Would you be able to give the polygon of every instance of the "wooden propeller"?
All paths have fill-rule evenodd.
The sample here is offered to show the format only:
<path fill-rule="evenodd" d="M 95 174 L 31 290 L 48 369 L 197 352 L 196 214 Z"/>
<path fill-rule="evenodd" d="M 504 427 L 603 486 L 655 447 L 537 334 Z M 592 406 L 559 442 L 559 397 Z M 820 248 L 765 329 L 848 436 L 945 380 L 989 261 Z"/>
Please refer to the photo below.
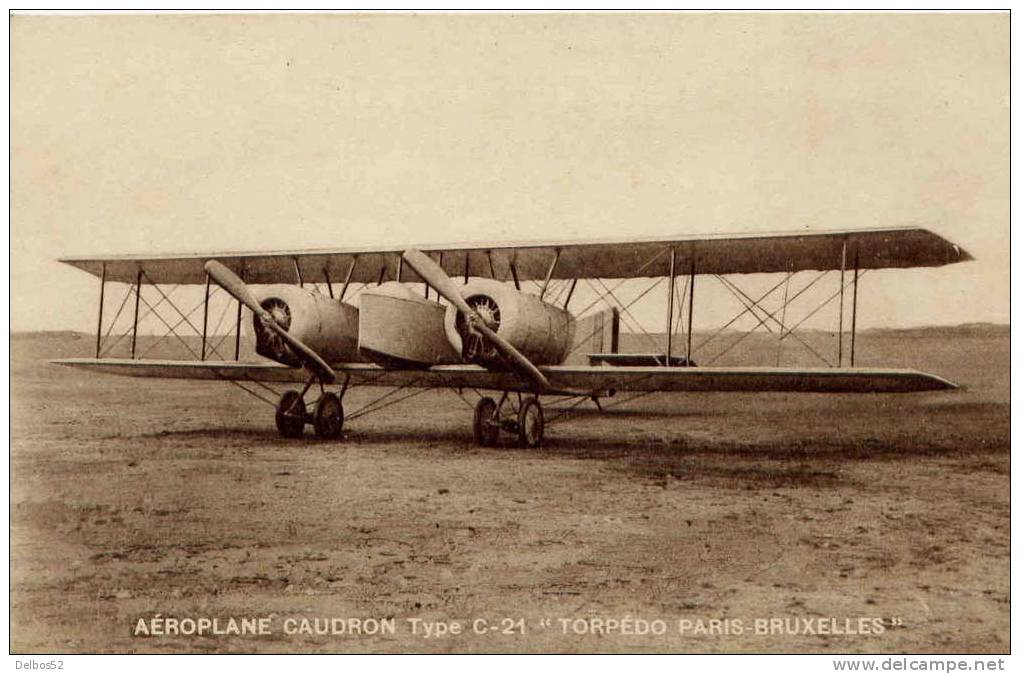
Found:
<path fill-rule="evenodd" d="M 275 321 L 270 313 L 262 308 L 253 292 L 240 278 L 224 265 L 216 260 L 208 260 L 205 265 L 206 272 L 228 293 L 253 312 L 265 326 L 277 333 L 295 352 L 304 365 L 325 383 L 333 383 L 336 379 L 336 373 L 315 351 L 291 335 Z"/>
<path fill-rule="evenodd" d="M 505 359 L 513 371 L 536 385 L 538 391 L 546 391 L 552 388 L 545 376 L 536 366 L 511 344 L 497 334 L 486 322 L 463 298 L 456 285 L 436 262 L 417 249 L 409 249 L 403 252 L 403 258 L 424 281 L 436 289 L 437 293 L 446 299 L 458 309 L 472 325 L 488 339 Z"/>

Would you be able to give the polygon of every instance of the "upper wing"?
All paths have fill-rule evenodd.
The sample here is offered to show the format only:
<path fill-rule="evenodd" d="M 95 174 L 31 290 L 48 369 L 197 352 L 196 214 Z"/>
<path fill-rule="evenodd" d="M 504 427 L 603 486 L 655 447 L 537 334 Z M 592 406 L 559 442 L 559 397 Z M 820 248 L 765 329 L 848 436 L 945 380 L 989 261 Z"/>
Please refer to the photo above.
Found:
<path fill-rule="evenodd" d="M 672 250 L 675 254 L 674 271 L 678 274 L 722 274 L 836 269 L 845 268 L 885 268 L 934 267 L 973 259 L 965 250 L 923 228 L 891 228 L 836 231 L 689 237 L 647 240 L 632 239 L 611 241 L 471 244 L 442 246 L 413 246 L 429 254 L 450 275 L 489 276 L 503 281 L 544 279 L 553 266 L 552 278 L 626 278 L 668 276 Z M 251 284 L 344 281 L 349 275 L 352 283 L 375 282 L 381 278 L 420 281 L 415 272 L 399 261 L 407 246 L 384 248 L 356 248 L 265 253 L 230 253 L 92 258 L 68 258 L 60 260 L 110 281 L 134 283 L 141 268 L 150 283 L 198 284 L 206 281 L 205 262 L 214 257 Z"/>
<path fill-rule="evenodd" d="M 584 391 L 594 395 L 605 395 L 610 391 L 729 392 L 803 392 L 903 393 L 957 388 L 955 384 L 934 375 L 906 369 L 845 368 L 697 367 L 544 366 L 539 368 L 554 387 L 573 392 Z M 98 372 L 131 376 L 160 378 L 282 382 L 301 382 L 308 379 L 307 371 L 273 363 L 244 363 L 233 361 L 171 361 L 116 359 L 65 359 L 53 362 Z M 494 372 L 475 365 L 436 366 L 425 370 L 389 370 L 370 364 L 333 364 L 341 380 L 348 376 L 354 385 L 441 388 L 470 388 L 495 390 L 528 391 L 532 385 L 511 372 Z"/>

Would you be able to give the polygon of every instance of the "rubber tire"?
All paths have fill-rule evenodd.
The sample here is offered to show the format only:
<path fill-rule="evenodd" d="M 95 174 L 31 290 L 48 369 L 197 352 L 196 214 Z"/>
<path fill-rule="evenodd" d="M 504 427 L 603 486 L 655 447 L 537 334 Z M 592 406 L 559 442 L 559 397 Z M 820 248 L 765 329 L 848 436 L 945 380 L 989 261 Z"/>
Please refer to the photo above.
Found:
<path fill-rule="evenodd" d="M 303 435 L 307 410 L 302 396 L 296 390 L 288 390 L 283 393 L 277 407 L 275 419 L 277 428 L 280 435 L 285 438 L 299 438 Z M 293 411 L 287 413 L 293 406 Z"/>
<path fill-rule="evenodd" d="M 316 404 L 313 419 L 313 426 L 316 436 L 322 439 L 337 439 L 341 434 L 344 422 L 344 409 L 338 396 L 332 393 L 324 393 Z"/>
<path fill-rule="evenodd" d="M 544 414 L 540 402 L 532 397 L 525 400 L 520 409 L 518 416 L 518 438 L 521 446 L 533 448 L 541 445 L 544 437 Z"/>
<path fill-rule="evenodd" d="M 480 446 L 489 447 L 497 444 L 499 435 L 499 424 L 493 420 L 497 409 L 495 401 L 489 397 L 483 397 L 476 404 L 474 409 L 473 430 L 475 443 Z"/>

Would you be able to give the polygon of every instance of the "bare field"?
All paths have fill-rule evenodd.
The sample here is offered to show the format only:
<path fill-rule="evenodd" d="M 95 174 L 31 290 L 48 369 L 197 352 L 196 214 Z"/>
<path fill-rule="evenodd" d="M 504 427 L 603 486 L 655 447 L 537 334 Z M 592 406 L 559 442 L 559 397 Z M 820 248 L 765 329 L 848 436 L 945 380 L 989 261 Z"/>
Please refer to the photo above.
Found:
<path fill-rule="evenodd" d="M 896 396 L 790 395 L 654 395 L 601 415 L 588 410 L 549 428 L 543 449 L 476 448 L 470 439 L 471 410 L 451 392 L 431 392 L 351 423 L 340 443 L 278 439 L 269 408 L 228 384 L 151 381 L 96 376 L 44 363 L 45 358 L 89 354 L 90 340 L 62 335 L 11 336 L 11 635 L 13 652 L 604 652 L 1005 652 L 1009 650 L 1009 328 L 969 328 L 865 333 L 858 338 L 862 364 L 916 367 L 962 383 L 964 391 Z M 539 626 L 541 620 L 628 617 L 671 621 L 780 619 L 882 618 L 887 626 L 882 635 L 745 634 L 579 635 Z M 164 616 L 271 616 L 276 623 L 291 617 L 394 617 L 398 634 L 382 636 L 304 635 L 134 637 L 135 622 L 158 613 Z M 405 619 L 493 620 L 525 618 L 527 634 L 471 633 L 436 640 L 413 636 Z M 348 411 L 380 393 L 365 388 L 349 393 Z"/>

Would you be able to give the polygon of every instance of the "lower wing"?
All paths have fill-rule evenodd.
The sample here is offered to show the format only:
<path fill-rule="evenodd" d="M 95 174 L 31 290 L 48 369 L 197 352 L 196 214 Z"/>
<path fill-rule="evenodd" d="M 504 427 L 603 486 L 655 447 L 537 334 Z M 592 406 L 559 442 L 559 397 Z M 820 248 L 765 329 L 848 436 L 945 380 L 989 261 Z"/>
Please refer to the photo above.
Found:
<path fill-rule="evenodd" d="M 545 366 L 539 368 L 553 386 L 567 392 L 585 391 L 596 397 L 618 391 L 653 392 L 754 392 L 901 393 L 955 389 L 958 385 L 934 375 L 906 369 L 841 368 L 567 366 Z M 306 370 L 268 362 L 135 360 L 129 359 L 62 359 L 50 362 L 96 372 L 137 377 L 178 379 L 277 382 L 304 382 L 309 376 Z M 361 386 L 389 386 L 435 388 L 468 388 L 527 392 L 533 385 L 512 372 L 496 372 L 474 365 L 448 365 L 419 370 L 384 368 L 373 364 L 347 363 L 333 366 L 339 381 Z"/>

